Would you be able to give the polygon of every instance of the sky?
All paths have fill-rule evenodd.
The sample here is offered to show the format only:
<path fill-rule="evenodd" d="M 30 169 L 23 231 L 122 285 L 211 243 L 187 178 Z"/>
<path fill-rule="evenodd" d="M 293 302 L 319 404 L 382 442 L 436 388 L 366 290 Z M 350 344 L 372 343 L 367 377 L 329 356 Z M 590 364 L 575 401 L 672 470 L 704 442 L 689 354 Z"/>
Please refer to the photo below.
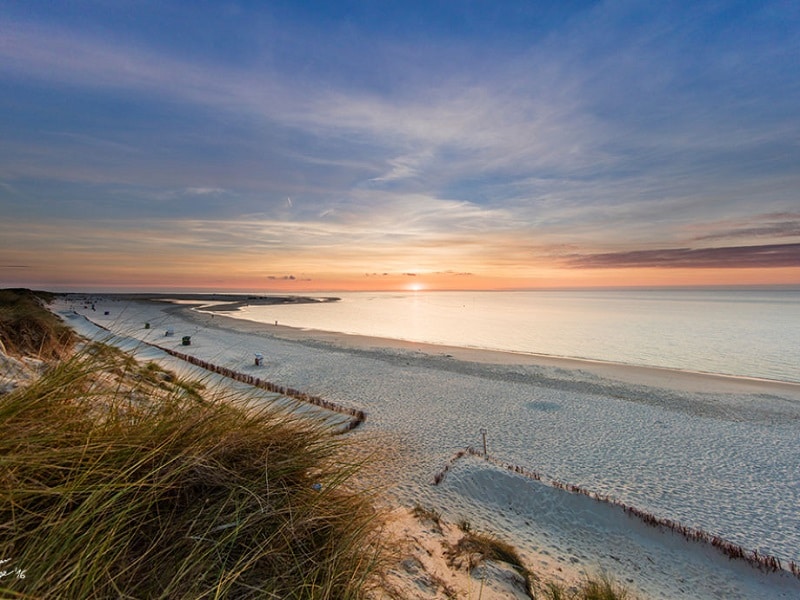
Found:
<path fill-rule="evenodd" d="M 103 0 L 62 2 L 0 1 L 0 286 L 70 291 L 278 291 L 494 289 L 800 284 L 800 3 L 793 1 L 429 1 L 368 2 Z"/>

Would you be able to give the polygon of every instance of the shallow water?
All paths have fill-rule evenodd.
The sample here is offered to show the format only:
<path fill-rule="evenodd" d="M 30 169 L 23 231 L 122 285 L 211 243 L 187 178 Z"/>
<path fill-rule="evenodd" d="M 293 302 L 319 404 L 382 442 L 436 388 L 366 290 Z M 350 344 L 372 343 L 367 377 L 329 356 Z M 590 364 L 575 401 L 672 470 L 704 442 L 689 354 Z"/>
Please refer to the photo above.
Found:
<path fill-rule="evenodd" d="M 250 306 L 229 315 L 267 323 L 277 321 L 290 326 L 424 342 L 578 358 L 786 381 L 800 382 L 800 292 L 753 290 L 727 291 L 472 292 L 339 293 L 340 302 L 297 305 Z"/>

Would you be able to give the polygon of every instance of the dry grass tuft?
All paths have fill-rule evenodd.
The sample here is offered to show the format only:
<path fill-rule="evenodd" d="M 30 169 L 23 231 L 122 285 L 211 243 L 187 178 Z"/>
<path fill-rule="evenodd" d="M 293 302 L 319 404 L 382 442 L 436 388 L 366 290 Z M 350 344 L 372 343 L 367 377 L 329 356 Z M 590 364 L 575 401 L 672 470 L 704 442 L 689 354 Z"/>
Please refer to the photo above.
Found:
<path fill-rule="evenodd" d="M 568 590 L 561 586 L 554 583 L 547 583 L 542 591 L 546 600 L 633 600 L 628 590 L 613 581 L 607 574 L 603 573 L 597 577 L 589 577 L 577 588 Z"/>
<path fill-rule="evenodd" d="M 0 557 L 14 561 L 3 566 L 24 571 L 25 576 L 0 579 L 0 596 L 9 597 L 108 598 L 359 598 L 380 558 L 370 497 L 345 489 L 358 467 L 345 458 L 345 441 L 319 426 L 281 412 L 240 408 L 224 398 L 199 399 L 200 387 L 182 381 L 150 364 L 143 367 L 119 351 L 92 344 L 85 351 L 49 370 L 41 379 L 0 398 Z"/>
<path fill-rule="evenodd" d="M 54 315 L 43 308 L 43 303 L 52 299 L 52 294 L 21 289 L 0 289 L 0 349 L 5 348 L 5 353 L 20 356 L 31 356 L 44 360 L 60 359 L 67 354 L 76 340 L 74 332 L 66 326 Z"/>
<path fill-rule="evenodd" d="M 535 582 L 538 578 L 526 566 L 515 548 L 510 544 L 493 536 L 473 531 L 467 522 L 462 522 L 460 528 L 464 533 L 457 543 L 447 551 L 447 560 L 453 564 L 460 558 L 467 558 L 469 571 L 473 569 L 485 560 L 489 560 L 503 562 L 509 565 L 521 575 L 525 582 L 526 591 L 531 598 L 535 598 L 533 587 Z"/>

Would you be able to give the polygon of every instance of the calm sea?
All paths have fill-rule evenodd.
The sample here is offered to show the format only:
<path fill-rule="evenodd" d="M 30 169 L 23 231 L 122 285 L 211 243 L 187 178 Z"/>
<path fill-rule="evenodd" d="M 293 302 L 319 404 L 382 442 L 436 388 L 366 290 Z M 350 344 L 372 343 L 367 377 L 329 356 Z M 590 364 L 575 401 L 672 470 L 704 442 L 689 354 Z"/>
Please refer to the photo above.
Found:
<path fill-rule="evenodd" d="M 658 291 L 415 292 L 399 293 L 335 293 L 342 300 L 332 303 L 247 307 L 234 316 L 267 323 L 276 321 L 289 326 L 459 346 L 502 350 L 787 381 L 800 382 L 800 291 L 745 290 L 735 291 Z"/>

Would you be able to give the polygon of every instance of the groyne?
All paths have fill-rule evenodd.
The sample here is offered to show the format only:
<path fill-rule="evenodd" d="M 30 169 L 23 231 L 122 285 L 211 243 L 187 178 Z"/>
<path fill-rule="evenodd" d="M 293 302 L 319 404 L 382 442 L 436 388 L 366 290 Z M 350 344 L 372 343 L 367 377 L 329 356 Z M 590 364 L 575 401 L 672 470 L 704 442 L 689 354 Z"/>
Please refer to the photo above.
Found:
<path fill-rule="evenodd" d="M 800 579 L 800 565 L 793 561 L 789 561 L 786 569 L 779 558 L 753 550 L 746 549 L 719 536 L 711 534 L 696 528 L 686 526 L 676 521 L 656 516 L 641 509 L 629 505 L 613 497 L 586 489 L 579 486 L 544 477 L 541 473 L 521 466 L 504 462 L 470 446 L 456 452 L 433 477 L 432 485 L 441 485 L 452 466 L 461 458 L 473 456 L 526 478 L 546 483 L 555 488 L 575 494 L 583 495 L 596 501 L 619 507 L 628 515 L 635 518 L 650 526 L 674 532 L 691 541 L 708 544 L 732 559 L 745 561 L 752 566 L 766 572 L 788 572 Z"/>
<path fill-rule="evenodd" d="M 344 425 L 336 429 L 335 433 L 342 434 L 356 429 L 366 421 L 366 413 L 362 410 L 344 406 L 316 395 L 310 394 L 294 388 L 282 385 L 248 374 L 242 373 L 233 369 L 206 361 L 195 356 L 153 343 L 137 339 L 138 342 L 157 349 L 191 364 L 236 381 L 309 404 L 319 407 L 332 412 L 350 417 Z M 83 315 L 86 320 L 95 326 L 114 335 L 117 335 L 107 327 L 93 321 Z"/>
<path fill-rule="evenodd" d="M 175 357 L 194 365 L 231 379 L 237 381 L 309 404 L 340 414 L 351 417 L 347 423 L 336 431 L 339 433 L 344 433 L 355 429 L 366 421 L 366 413 L 361 410 L 343 406 L 318 396 L 306 393 L 291 387 L 286 387 L 252 375 L 239 372 L 227 367 L 217 365 L 196 357 L 154 344 L 149 344 Z"/>

